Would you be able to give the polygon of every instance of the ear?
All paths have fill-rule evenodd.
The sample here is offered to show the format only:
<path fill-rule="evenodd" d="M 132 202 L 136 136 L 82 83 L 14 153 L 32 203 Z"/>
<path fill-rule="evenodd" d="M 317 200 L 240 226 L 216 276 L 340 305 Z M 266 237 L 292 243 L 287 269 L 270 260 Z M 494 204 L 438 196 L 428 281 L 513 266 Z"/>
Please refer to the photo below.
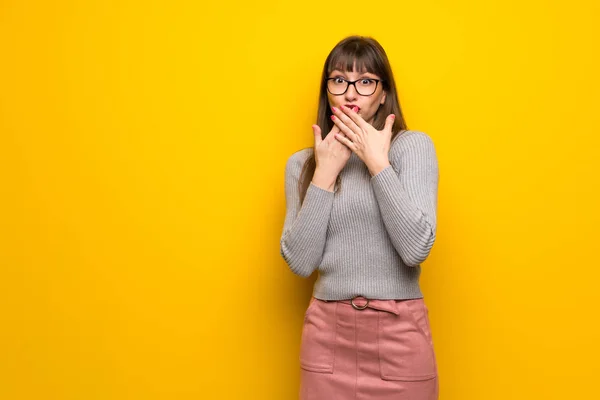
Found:
<path fill-rule="evenodd" d="M 382 100 L 381 98 L 380 104 L 383 105 L 385 102 L 387 93 L 384 91 L 383 90 Z"/>

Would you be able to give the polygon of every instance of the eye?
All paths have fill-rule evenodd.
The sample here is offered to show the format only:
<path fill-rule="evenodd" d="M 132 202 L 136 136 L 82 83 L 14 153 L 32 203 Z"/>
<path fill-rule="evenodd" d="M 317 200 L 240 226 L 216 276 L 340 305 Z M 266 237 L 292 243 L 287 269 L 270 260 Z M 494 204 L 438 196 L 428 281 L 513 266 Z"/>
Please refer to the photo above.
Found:
<path fill-rule="evenodd" d="M 363 79 L 361 82 L 361 84 L 366 85 L 372 84 L 373 82 L 373 80 L 369 79 Z"/>
<path fill-rule="evenodd" d="M 335 79 L 334 77 L 334 82 L 340 84 L 338 83 L 343 83 L 344 81 L 344 79 L 340 77 L 336 77 Z"/>

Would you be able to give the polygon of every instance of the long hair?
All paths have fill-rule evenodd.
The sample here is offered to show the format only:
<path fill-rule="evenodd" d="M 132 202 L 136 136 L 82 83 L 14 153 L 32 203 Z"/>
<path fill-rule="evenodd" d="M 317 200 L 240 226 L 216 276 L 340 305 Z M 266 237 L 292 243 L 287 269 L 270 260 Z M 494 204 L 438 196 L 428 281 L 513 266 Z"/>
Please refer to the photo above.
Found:
<path fill-rule="evenodd" d="M 386 118 L 392 113 L 396 116 L 393 124 L 391 140 L 407 128 L 400 106 L 393 75 L 389 61 L 383 48 L 374 38 L 354 35 L 343 39 L 332 49 L 325 61 L 321 79 L 317 120 L 316 124 L 321 128 L 321 135 L 324 140 L 335 124 L 330 118 L 332 114 L 328 101 L 326 79 L 333 70 L 349 71 L 354 72 L 355 68 L 361 72 L 368 72 L 378 75 L 382 80 L 382 87 L 386 94 L 386 101 L 378 108 L 371 126 L 379 130 L 384 128 Z M 313 152 L 303 166 L 299 181 L 300 200 L 302 204 L 307 190 L 314 175 L 316 164 L 315 156 Z M 341 180 L 339 174 L 336 181 L 337 190 L 341 189 Z"/>

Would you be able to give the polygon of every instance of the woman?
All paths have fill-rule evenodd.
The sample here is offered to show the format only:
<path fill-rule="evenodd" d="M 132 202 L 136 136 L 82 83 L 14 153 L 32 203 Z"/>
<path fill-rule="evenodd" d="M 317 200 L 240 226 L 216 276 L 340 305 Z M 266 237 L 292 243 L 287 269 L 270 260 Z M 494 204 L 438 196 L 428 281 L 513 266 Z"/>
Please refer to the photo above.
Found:
<path fill-rule="evenodd" d="M 369 37 L 351 36 L 338 43 L 326 59 L 321 83 L 317 124 L 313 126 L 315 141 L 314 148 L 303 149 L 291 155 L 286 163 L 285 178 L 286 213 L 281 241 L 281 254 L 293 272 L 307 278 L 317 269 L 319 274 L 305 315 L 300 352 L 301 379 L 300 400 L 368 399 L 373 400 L 434 400 L 438 398 L 438 373 L 427 309 L 419 285 L 420 265 L 428 256 L 435 240 L 438 179 L 438 164 L 433 142 L 427 134 L 417 130 L 408 130 L 401 112 L 393 76 L 386 53 L 377 41 Z"/>

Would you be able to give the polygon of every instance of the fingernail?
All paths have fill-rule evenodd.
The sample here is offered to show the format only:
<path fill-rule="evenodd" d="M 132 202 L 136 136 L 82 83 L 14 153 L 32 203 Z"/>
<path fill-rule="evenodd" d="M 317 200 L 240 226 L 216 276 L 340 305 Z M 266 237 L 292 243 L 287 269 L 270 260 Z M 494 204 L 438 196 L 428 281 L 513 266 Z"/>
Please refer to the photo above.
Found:
<path fill-rule="evenodd" d="M 331 117 L 332 120 L 335 120 L 335 116 L 333 114 Z"/>
<path fill-rule="evenodd" d="M 353 109 L 354 112 L 357 112 L 358 111 L 358 107 L 355 106 Z"/>
<path fill-rule="evenodd" d="M 337 109 L 335 107 L 331 107 L 331 108 L 333 112 L 337 112 Z"/>
<path fill-rule="evenodd" d="M 395 114 L 392 114 L 392 119 L 395 119 Z"/>

